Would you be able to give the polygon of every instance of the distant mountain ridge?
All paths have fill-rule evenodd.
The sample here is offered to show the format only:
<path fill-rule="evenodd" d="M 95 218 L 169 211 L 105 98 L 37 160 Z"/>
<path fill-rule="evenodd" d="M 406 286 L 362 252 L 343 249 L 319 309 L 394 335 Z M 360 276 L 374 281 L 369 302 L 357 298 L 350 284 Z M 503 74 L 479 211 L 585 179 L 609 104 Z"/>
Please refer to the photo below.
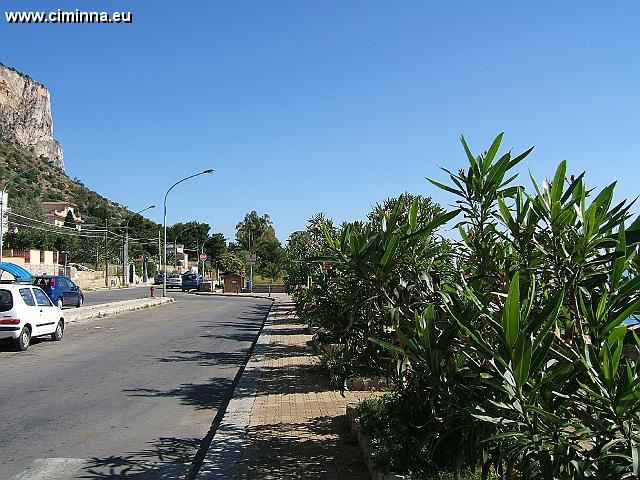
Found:
<path fill-rule="evenodd" d="M 0 137 L 13 141 L 22 147 L 31 151 L 37 156 L 42 156 L 46 158 L 55 166 L 64 171 L 64 159 L 63 150 L 60 144 L 53 136 L 53 124 L 51 110 L 50 93 L 45 87 L 28 76 L 12 68 L 0 63 Z"/>

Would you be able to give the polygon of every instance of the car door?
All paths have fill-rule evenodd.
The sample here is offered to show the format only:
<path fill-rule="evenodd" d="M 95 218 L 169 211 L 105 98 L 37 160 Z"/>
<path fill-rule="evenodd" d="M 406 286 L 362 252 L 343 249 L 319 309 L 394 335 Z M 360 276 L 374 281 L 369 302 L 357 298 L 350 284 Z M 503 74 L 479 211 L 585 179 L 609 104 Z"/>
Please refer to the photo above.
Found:
<path fill-rule="evenodd" d="M 40 307 L 37 306 L 35 299 L 32 292 L 31 288 L 24 287 L 19 289 L 20 296 L 22 297 L 26 306 L 28 314 L 28 321 L 30 325 L 31 323 L 33 329 L 32 336 L 38 335 L 39 329 L 40 329 L 39 325 L 43 323 L 42 318 L 42 314 L 40 311 Z"/>
<path fill-rule="evenodd" d="M 70 288 L 69 281 L 64 277 L 59 277 L 56 282 L 61 296 L 63 300 L 63 305 L 65 306 L 72 305 L 73 303 L 72 293 Z"/>
<path fill-rule="evenodd" d="M 65 277 L 66 289 L 66 293 L 67 297 L 65 299 L 65 305 L 76 305 L 78 298 L 79 294 L 79 290 L 77 286 L 69 279 Z"/>
<path fill-rule="evenodd" d="M 53 333 L 55 330 L 59 315 L 59 311 L 53 304 L 47 295 L 40 288 L 34 287 L 32 290 L 41 315 L 39 324 L 37 325 L 38 329 L 38 335 L 42 335 L 48 333 Z"/>

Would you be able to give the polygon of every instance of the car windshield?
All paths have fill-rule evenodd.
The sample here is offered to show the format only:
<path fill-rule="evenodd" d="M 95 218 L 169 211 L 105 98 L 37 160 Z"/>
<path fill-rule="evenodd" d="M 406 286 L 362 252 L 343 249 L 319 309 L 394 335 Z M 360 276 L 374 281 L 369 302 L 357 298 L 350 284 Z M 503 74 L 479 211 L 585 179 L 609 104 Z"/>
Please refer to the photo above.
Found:
<path fill-rule="evenodd" d="M 45 287 L 50 285 L 51 283 L 51 279 L 49 278 L 40 277 L 36 277 L 34 281 L 33 285 L 41 287 Z"/>

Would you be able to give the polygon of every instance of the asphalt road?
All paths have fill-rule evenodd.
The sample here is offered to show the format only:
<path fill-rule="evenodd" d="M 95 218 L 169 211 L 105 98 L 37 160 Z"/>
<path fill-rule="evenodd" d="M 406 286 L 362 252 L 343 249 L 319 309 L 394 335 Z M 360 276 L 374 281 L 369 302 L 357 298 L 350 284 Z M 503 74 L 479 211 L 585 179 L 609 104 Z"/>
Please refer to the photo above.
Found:
<path fill-rule="evenodd" d="M 84 306 L 93 305 L 118 301 L 141 298 L 150 296 L 149 286 L 140 287 L 119 288 L 115 288 L 93 291 L 84 291 Z M 162 296 L 162 285 L 155 286 L 155 296 Z M 167 294 L 174 297 L 176 293 L 181 294 L 181 290 L 172 289 L 168 289 Z"/>
<path fill-rule="evenodd" d="M 179 479 L 187 472 L 195 454 L 209 430 L 218 408 L 231 393 L 231 384 L 249 349 L 270 306 L 270 301 L 244 297 L 221 297 L 178 294 L 176 303 L 78 324 L 69 324 L 61 343 L 35 339 L 27 352 L 13 352 L 8 345 L 0 344 L 0 480 L 92 479 L 105 478 L 152 479 Z"/>

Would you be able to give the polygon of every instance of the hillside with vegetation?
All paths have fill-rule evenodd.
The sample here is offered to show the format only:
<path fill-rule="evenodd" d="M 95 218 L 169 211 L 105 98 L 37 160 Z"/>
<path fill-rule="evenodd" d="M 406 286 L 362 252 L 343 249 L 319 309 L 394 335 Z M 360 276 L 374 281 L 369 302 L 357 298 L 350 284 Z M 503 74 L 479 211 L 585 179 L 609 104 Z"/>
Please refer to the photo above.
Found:
<path fill-rule="evenodd" d="M 129 220 L 129 258 L 133 260 L 145 257 L 150 260 L 150 273 L 155 272 L 155 266 L 159 261 L 159 249 L 158 238 L 163 226 L 139 215 L 135 215 L 124 206 L 112 201 L 89 189 L 78 178 L 72 179 L 45 158 L 39 157 L 9 140 L 0 138 L 0 187 L 13 178 L 7 186 L 9 212 L 7 216 L 9 228 L 4 237 L 4 249 L 35 249 L 71 252 L 71 262 L 83 264 L 96 269 L 103 268 L 106 261 L 111 265 L 121 265 L 124 225 Z M 178 243 L 184 245 L 190 259 L 195 259 L 198 253 L 206 253 L 216 267 L 224 271 L 240 273 L 244 271 L 244 250 L 237 248 L 232 252 L 227 252 L 227 241 L 221 233 L 211 233 L 210 224 L 194 221 L 167 226 L 167 239 L 170 245 L 177 239 Z M 46 222 L 42 207 L 44 201 L 68 201 L 75 205 L 74 210 L 85 222 L 78 232 L 71 218 L 67 219 L 64 227 L 57 227 Z M 273 255 L 271 244 L 263 239 L 264 228 L 254 225 L 254 244 L 251 248 L 252 253 L 259 253 L 265 264 L 264 270 L 274 276 Z M 176 264 L 175 258 L 170 252 L 166 258 L 169 265 Z M 272 233 L 266 237 L 276 239 L 269 223 L 267 230 Z M 268 250 L 270 255 L 263 254 L 262 250 Z"/>
<path fill-rule="evenodd" d="M 2 183 L 16 176 L 7 186 L 9 212 L 8 217 L 9 232 L 5 232 L 5 248 L 25 249 L 29 248 L 70 251 L 74 262 L 91 264 L 102 263 L 104 258 L 105 234 L 108 255 L 111 263 L 117 260 L 120 250 L 122 226 L 131 213 L 123 206 L 109 200 L 84 186 L 80 180 L 69 178 L 66 174 L 43 157 L 38 157 L 31 152 L 6 139 L 0 139 L 0 179 Z M 74 231 L 72 222 L 63 229 L 46 223 L 41 204 L 46 201 L 69 201 L 75 205 L 75 213 L 85 221 L 80 232 Z M 135 238 L 156 239 L 161 226 L 137 215 L 130 223 L 130 234 Z M 157 255 L 157 241 L 143 245 L 132 242 L 131 255 Z"/>
<path fill-rule="evenodd" d="M 126 211 L 125 207 L 110 201 L 97 193 L 85 187 L 80 180 L 70 178 L 63 172 L 43 157 L 37 157 L 29 151 L 5 139 L 0 139 L 0 178 L 2 182 L 38 164 L 38 168 L 29 171 L 13 180 L 7 190 L 9 194 L 9 206 L 16 212 L 38 218 L 42 216 L 41 201 L 69 201 L 77 205 L 76 213 L 86 219 L 88 224 L 104 224 L 104 218 L 108 216 L 117 222 L 122 219 Z"/>

